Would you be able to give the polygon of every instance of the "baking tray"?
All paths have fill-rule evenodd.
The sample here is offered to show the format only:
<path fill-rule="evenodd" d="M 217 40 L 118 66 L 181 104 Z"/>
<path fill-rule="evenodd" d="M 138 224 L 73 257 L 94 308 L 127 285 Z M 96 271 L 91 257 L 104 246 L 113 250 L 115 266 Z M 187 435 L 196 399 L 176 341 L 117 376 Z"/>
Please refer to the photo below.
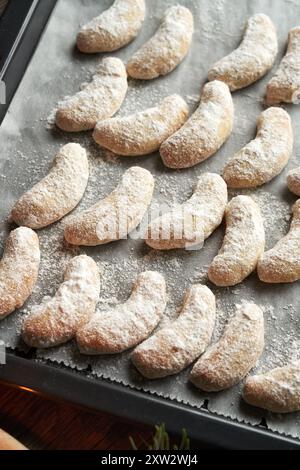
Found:
<path fill-rule="evenodd" d="M 238 409 L 241 389 L 207 397 L 186 386 L 187 370 L 178 377 L 152 383 L 140 381 L 128 367 L 128 356 L 90 360 L 78 356 L 73 344 L 51 351 L 28 351 L 19 342 L 18 325 L 24 311 L 46 294 L 52 294 L 59 283 L 65 258 L 61 263 L 62 254 L 56 244 L 61 234 L 59 225 L 49 229 L 50 236 L 40 233 L 45 259 L 38 287 L 25 309 L 12 315 L 0 325 L 0 335 L 14 351 L 8 352 L 7 365 L 0 367 L 0 379 L 4 382 L 89 407 L 151 424 L 164 421 L 171 432 L 178 433 L 186 426 L 193 440 L 225 448 L 246 449 L 287 449 L 300 448 L 299 440 L 282 435 L 298 435 L 299 414 L 295 415 L 296 431 L 281 417 L 268 416 L 249 407 Z M 100 58 L 81 56 L 74 48 L 74 38 L 80 24 L 100 11 L 99 3 L 92 0 L 59 0 L 55 13 L 25 75 L 0 131 L 3 150 L 0 162 L 0 230 L 2 244 L 10 228 L 4 220 L 13 201 L 45 173 L 58 147 L 72 139 L 87 147 L 94 172 L 87 193 L 78 211 L 87 206 L 114 187 L 116 180 L 133 162 L 153 171 L 157 180 L 156 198 L 185 199 L 191 190 L 191 185 L 203 171 L 221 171 L 225 160 L 252 137 L 267 78 L 249 89 L 234 95 L 237 114 L 235 133 L 230 142 L 210 161 L 186 172 L 170 172 L 163 168 L 158 156 L 119 161 L 93 145 L 89 134 L 71 136 L 58 132 L 52 125 L 51 110 L 63 95 L 74 92 L 94 68 Z M 130 92 L 120 113 L 125 114 L 157 102 L 164 95 L 177 91 L 185 97 L 192 108 L 196 106 L 201 86 L 205 80 L 209 64 L 234 48 L 240 40 L 245 19 L 254 12 L 265 11 L 275 20 L 286 6 L 296 5 L 292 0 L 277 0 L 275 9 L 274 1 L 256 0 L 241 5 L 239 1 L 218 0 L 212 4 L 208 1 L 182 0 L 183 4 L 191 7 L 200 25 L 194 39 L 193 50 L 184 63 L 170 76 L 147 84 L 130 82 Z M 112 288 L 103 301 L 122 301 L 127 296 L 137 271 L 146 266 L 165 269 L 171 297 L 175 299 L 171 311 L 178 305 L 186 287 L 192 282 L 204 282 L 202 269 L 215 253 L 222 238 L 221 228 L 199 253 L 163 254 L 159 260 L 141 244 L 133 240 L 110 245 L 102 250 L 90 249 L 85 251 L 106 267 L 106 285 Z M 275 320 L 273 309 L 266 310 L 268 343 L 262 367 L 267 368 L 285 361 L 295 338 L 290 331 L 298 333 L 297 317 L 290 312 L 289 335 L 282 336 L 282 327 L 286 322 L 284 316 L 287 302 L 298 306 L 298 286 L 280 286 L 274 291 L 257 283 L 256 277 L 252 276 L 244 285 L 232 290 L 215 290 L 218 300 L 223 299 L 222 306 L 225 310 L 215 334 L 220 334 L 233 304 L 244 297 L 253 299 L 254 293 L 261 305 L 274 297 L 271 307 L 276 307 L 280 313 Z M 268 242 L 271 246 L 286 231 L 289 221 L 289 211 L 294 198 L 285 191 L 284 174 L 281 179 L 258 193 L 258 198 L 272 204 L 279 226 L 271 217 L 268 221 Z M 159 18 L 166 7 L 177 2 L 165 0 L 160 3 L 148 0 L 148 18 L 142 32 L 135 42 L 115 55 L 125 59 L 156 29 Z M 285 18 L 280 18 L 280 57 L 284 50 L 288 28 L 297 25 L 295 14 L 289 9 Z M 279 428 L 282 434 L 266 429 L 266 417 L 271 428 Z M 112 1 L 102 0 L 101 9 L 107 8 Z M 129 257 L 130 263 L 125 270 L 121 262 Z M 292 117 L 297 116 L 297 108 L 289 107 Z M 280 349 L 280 358 L 275 353 L 276 347 Z M 300 9 L 297 5 L 296 9 L 300 20 Z M 229 25 L 226 18 L 235 19 Z M 294 119 L 295 132 L 299 125 Z M 283 202 L 277 202 L 278 193 Z M 57 263 L 59 274 L 54 273 Z M 290 164 L 295 165 L 296 157 Z M 26 29 L 30 33 L 30 23 Z M 47 259 L 49 252 L 53 258 Z"/>
<path fill-rule="evenodd" d="M 30 359 L 22 358 L 8 353 L 6 366 L 0 367 L 0 378 L 2 382 L 33 392 L 42 394 L 48 397 L 71 402 L 77 405 L 91 408 L 102 411 L 128 419 L 152 425 L 162 422 L 166 423 L 168 431 L 176 435 L 181 433 L 182 428 L 187 428 L 195 450 L 197 440 L 203 444 L 212 445 L 221 449 L 250 450 L 274 449 L 279 450 L 299 450 L 300 446 L 295 440 L 284 437 L 260 427 L 255 428 L 215 416 L 204 410 L 199 410 L 164 399 L 103 380 L 90 377 L 88 372 L 77 372 L 62 368 L 34 362 Z"/>
<path fill-rule="evenodd" d="M 6 88 L 6 103 L 0 105 L 0 124 L 3 120 L 11 101 L 37 45 L 38 41 L 43 30 L 55 5 L 57 0 L 9 0 L 6 5 L 0 20 L 0 80 L 4 81 Z"/>

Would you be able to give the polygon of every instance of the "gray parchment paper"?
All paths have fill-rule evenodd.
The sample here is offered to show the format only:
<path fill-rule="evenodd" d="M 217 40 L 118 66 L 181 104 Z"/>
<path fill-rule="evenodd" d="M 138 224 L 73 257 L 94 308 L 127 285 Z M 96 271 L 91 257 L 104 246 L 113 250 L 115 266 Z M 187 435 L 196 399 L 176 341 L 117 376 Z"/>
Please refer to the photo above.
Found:
<path fill-rule="evenodd" d="M 134 164 L 149 169 L 156 177 L 155 201 L 169 203 L 182 202 L 188 198 L 200 174 L 205 171 L 221 172 L 227 159 L 255 136 L 257 117 L 263 109 L 263 99 L 266 84 L 273 72 L 253 86 L 233 95 L 236 112 L 234 131 L 228 143 L 213 157 L 201 165 L 187 171 L 175 172 L 165 169 L 158 154 L 142 158 L 119 159 L 101 150 L 93 143 L 90 133 L 70 135 L 60 132 L 51 124 L 54 108 L 63 97 L 78 91 L 80 84 L 89 79 L 102 55 L 85 56 L 78 53 L 74 47 L 75 39 L 79 26 L 111 5 L 112 0 L 59 0 L 53 16 L 20 86 L 0 131 L 1 150 L 0 159 L 0 242 L 2 246 L 11 228 L 6 221 L 11 206 L 20 195 L 46 174 L 59 147 L 70 141 L 79 142 L 88 149 L 91 169 L 91 177 L 87 192 L 77 211 L 87 207 L 110 192 L 126 169 Z M 191 252 L 156 253 L 148 249 L 142 241 L 130 239 L 99 248 L 70 250 L 63 244 L 63 221 L 39 232 L 42 254 L 40 277 L 33 296 L 22 310 L 13 314 L 0 324 L 0 337 L 12 348 L 24 348 L 18 337 L 22 316 L 46 295 L 52 295 L 61 281 L 64 268 L 69 259 L 79 253 L 86 253 L 94 257 L 101 269 L 102 285 L 100 308 L 124 301 L 130 294 L 132 284 L 138 273 L 146 269 L 158 270 L 165 275 L 168 286 L 169 302 L 164 323 L 175 317 L 186 289 L 191 283 L 200 282 L 207 283 L 206 272 L 221 243 L 224 227 L 220 228 L 206 243 L 203 251 Z M 210 65 L 236 47 L 240 43 L 246 18 L 257 12 L 269 14 L 277 26 L 280 44 L 280 51 L 275 69 L 285 50 L 288 30 L 300 23 L 300 2 L 291 0 L 180 0 L 191 9 L 195 17 L 196 29 L 192 49 L 183 64 L 167 77 L 146 83 L 130 82 L 129 93 L 119 115 L 125 115 L 157 103 L 164 97 L 175 92 L 181 94 L 188 102 L 192 111 L 196 106 Z M 92 358 L 80 356 L 74 343 L 53 350 L 37 352 L 37 358 L 62 363 L 81 370 L 89 368 L 95 376 L 107 378 L 120 383 L 201 408 L 206 398 L 211 412 L 256 425 L 265 417 L 270 428 L 300 438 L 300 413 L 287 416 L 267 415 L 244 404 L 240 394 L 242 385 L 226 392 L 208 396 L 197 391 L 187 383 L 188 370 L 177 376 L 153 382 L 143 380 L 131 365 L 127 353 L 116 357 Z M 257 302 L 264 307 L 266 330 L 266 349 L 256 371 L 265 371 L 300 356 L 299 284 L 278 286 L 262 285 L 254 273 L 245 283 L 232 289 L 217 289 L 211 286 L 217 297 L 218 315 L 215 340 L 221 335 L 225 324 L 234 311 L 235 305 L 246 299 Z M 296 166 L 299 147 L 300 107 L 288 108 L 292 118 L 296 139 L 294 156 L 286 170 L 272 183 L 256 191 L 248 192 L 258 201 L 265 217 L 268 249 L 288 231 L 292 204 L 296 199 L 287 191 L 285 179 L 288 170 Z M 155 30 L 166 7 L 176 4 L 176 0 L 147 0 L 148 10 L 147 19 L 140 35 L 131 45 L 115 54 L 125 61 Z"/>

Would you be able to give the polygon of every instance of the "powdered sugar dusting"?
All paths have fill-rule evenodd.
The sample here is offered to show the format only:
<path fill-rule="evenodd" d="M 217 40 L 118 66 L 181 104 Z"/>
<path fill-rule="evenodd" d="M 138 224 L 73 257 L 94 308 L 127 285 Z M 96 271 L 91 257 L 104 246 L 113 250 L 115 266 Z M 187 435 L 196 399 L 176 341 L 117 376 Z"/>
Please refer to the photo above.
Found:
<path fill-rule="evenodd" d="M 45 177 L 31 189 L 24 194 L 14 206 L 11 213 L 11 218 L 20 226 L 25 226 L 35 229 L 43 228 L 59 220 L 74 209 L 78 204 L 82 198 L 87 187 L 89 175 L 89 167 L 85 149 L 77 144 L 70 143 L 61 148 L 54 160 L 54 165 L 46 177 Z"/>
<path fill-rule="evenodd" d="M 258 266 L 258 272 L 260 279 L 266 282 L 273 283 L 295 282 L 300 279 L 300 201 L 299 199 L 293 208 L 293 218 L 290 230 L 288 234 L 276 244 L 276 246 L 264 254 Z"/>
<path fill-rule="evenodd" d="M 248 188 L 261 186 L 267 183 L 280 174 L 289 161 L 292 156 L 294 140 L 292 125 L 289 114 L 283 109 L 274 107 L 268 109 L 261 114 L 258 121 L 258 130 L 256 138 L 249 143 L 232 157 L 227 164 L 223 172 L 224 178 L 230 188 Z"/>
<path fill-rule="evenodd" d="M 207 287 L 199 285 L 195 285 L 187 292 L 182 310 L 178 318 L 168 326 L 161 329 L 137 348 L 135 350 L 132 355 L 132 359 L 135 365 L 144 376 L 151 378 L 161 378 L 178 373 L 194 361 L 199 355 L 205 351 L 211 339 L 215 322 L 215 299 L 212 293 Z"/>
<path fill-rule="evenodd" d="M 99 122 L 95 129 L 93 136 L 96 142 L 103 147 L 123 156 L 133 156 L 146 155 L 157 151 L 165 140 L 182 126 L 188 117 L 188 107 L 184 100 L 178 95 L 172 95 L 165 98 L 161 103 L 156 106 L 126 117 L 116 118 Z"/>
<path fill-rule="evenodd" d="M 65 97 L 63 101 L 59 102 L 55 114 L 56 123 L 62 130 L 76 132 L 93 129 L 98 121 L 109 118 L 115 114 L 121 106 L 125 98 L 128 89 L 127 80 L 127 76 L 124 64 L 120 59 L 114 58 L 105 58 L 98 67 L 90 83 L 83 84 L 80 91 L 73 96 Z"/>
<path fill-rule="evenodd" d="M 133 231 L 141 222 L 151 202 L 154 188 L 154 180 L 150 172 L 140 167 L 131 167 L 123 176 L 121 181 L 115 190 L 105 198 L 83 212 L 71 218 L 65 228 L 64 236 L 67 241 L 73 245 L 95 246 L 105 244 L 122 239 L 126 239 L 129 233 Z"/>
<path fill-rule="evenodd" d="M 292 170 L 288 173 L 287 179 L 287 183 L 290 190 L 292 192 L 298 196 L 300 196 L 300 169 L 299 167 Z"/>
<path fill-rule="evenodd" d="M 32 230 L 24 227 L 20 227 L 12 232 L 7 240 L 3 257 L 0 262 L 0 319 L 4 318 L 22 306 L 31 294 L 34 288 L 37 279 L 40 260 L 40 251 L 38 237 Z"/>
<path fill-rule="evenodd" d="M 186 248 L 199 245 L 212 234 L 221 223 L 223 218 L 227 202 L 227 188 L 223 180 L 218 174 L 206 173 L 199 178 L 197 186 L 193 195 L 190 199 L 181 206 L 175 206 L 170 213 L 169 211 L 161 217 L 152 221 L 148 228 L 147 244 L 155 249 L 165 249 Z M 170 232 L 166 234 L 166 229 Z"/>
<path fill-rule="evenodd" d="M 251 198 L 244 196 L 238 196 L 231 200 L 226 210 L 226 234 L 221 248 L 217 256 L 214 260 L 209 269 L 209 277 L 212 282 L 220 286 L 230 286 L 235 285 L 243 281 L 250 273 L 254 271 L 260 258 L 263 254 L 265 247 L 265 234 L 263 220 L 258 206 Z"/>
<path fill-rule="evenodd" d="M 129 61 L 127 67 L 129 75 L 134 78 L 141 79 L 151 79 L 156 78 L 161 75 L 165 75 L 171 72 L 183 60 L 187 53 L 191 44 L 194 28 L 193 16 L 189 10 L 183 6 L 177 5 L 167 9 L 157 32 L 148 42 L 139 49 Z"/>
<path fill-rule="evenodd" d="M 256 364 L 263 351 L 264 345 L 264 333 L 263 314 L 260 308 L 253 304 L 248 303 L 238 307 L 236 315 L 229 322 L 224 333 L 219 342 L 211 346 L 195 365 L 191 374 L 191 379 L 194 384 L 202 390 L 209 391 L 219 391 L 230 387 L 239 382 Z"/>
<path fill-rule="evenodd" d="M 88 23 L 82 27 L 77 37 L 77 45 L 81 51 L 90 53 L 114 51 L 124 46 L 134 39 L 140 30 L 145 17 L 145 0 L 115 0 L 114 4 L 100 15 L 94 18 Z"/>
<path fill-rule="evenodd" d="M 245 35 L 241 44 L 236 50 L 216 63 L 209 72 L 209 80 L 221 80 L 228 84 L 232 91 L 245 87 L 256 81 L 267 73 L 273 65 L 278 51 L 277 37 L 275 27 L 270 18 L 262 14 L 258 14 L 251 17 L 248 21 Z"/>
<path fill-rule="evenodd" d="M 82 255 L 71 260 L 68 264 L 64 277 L 64 281 L 53 298 L 45 297 L 40 305 L 35 305 L 31 310 L 30 314 L 24 320 L 22 332 L 22 337 L 29 346 L 40 348 L 47 348 L 62 344 L 72 339 L 80 326 L 88 321 L 90 317 L 93 313 L 98 300 L 100 288 L 100 282 L 98 269 L 92 258 Z"/>
<path fill-rule="evenodd" d="M 274 104 L 282 102 L 291 103 L 295 103 L 299 102 L 300 78 L 300 67 L 299 63 L 300 51 L 300 28 L 298 27 L 293 29 L 289 33 L 289 43 L 287 52 L 281 63 L 279 68 L 267 86 L 267 100 L 268 104 Z"/>
<path fill-rule="evenodd" d="M 233 128 L 234 108 L 231 95 L 227 86 L 223 82 L 215 81 L 205 85 L 202 92 L 200 105 L 196 111 L 181 129 L 164 142 L 160 150 L 161 155 L 166 167 L 178 169 L 191 167 L 202 162 L 216 153 L 228 138 L 231 133 Z"/>
<path fill-rule="evenodd" d="M 81 351 L 86 354 L 114 354 L 122 352 L 135 346 L 147 338 L 153 331 L 160 321 L 166 306 L 166 290 L 165 281 L 162 275 L 156 272 L 147 271 L 139 275 L 132 292 L 131 296 L 125 303 L 118 305 L 112 309 L 101 309 L 96 312 L 85 326 L 77 332 L 77 342 Z"/>

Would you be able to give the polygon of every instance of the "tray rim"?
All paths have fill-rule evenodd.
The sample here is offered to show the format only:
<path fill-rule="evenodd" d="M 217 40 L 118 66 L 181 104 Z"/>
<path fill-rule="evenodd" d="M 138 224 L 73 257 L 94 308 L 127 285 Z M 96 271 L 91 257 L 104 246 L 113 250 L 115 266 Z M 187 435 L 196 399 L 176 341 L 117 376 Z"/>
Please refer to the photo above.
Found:
<path fill-rule="evenodd" d="M 224 418 L 210 412 L 187 405 L 118 383 L 104 379 L 84 376 L 81 372 L 65 367 L 57 367 L 54 363 L 38 361 L 7 352 L 7 365 L 0 365 L 0 383 L 27 390 L 43 396 L 73 403 L 77 405 L 151 425 L 161 422 L 165 422 L 169 431 L 178 435 L 183 427 L 187 428 L 192 439 L 210 445 L 217 445 L 222 448 L 240 450 L 287 450 L 300 449 L 300 441 L 260 427 L 238 422 L 230 418 Z M 24 73 L 31 59 L 52 12 L 58 0 L 22 0 L 22 11 L 11 32 L 9 40 L 3 40 L 6 26 L 15 16 L 14 11 L 17 0 L 10 0 L 0 21 L 0 42 L 4 50 L 3 59 L 0 63 L 0 78 L 8 84 L 6 105 L 0 105 L 0 125 L 3 120 Z"/>
<path fill-rule="evenodd" d="M 4 119 L 9 108 L 11 102 L 37 46 L 40 38 L 43 32 L 53 10 L 56 5 L 58 0 L 22 0 L 21 4 L 18 0 L 10 0 L 4 11 L 0 21 L 0 42 L 1 46 L 0 67 L 0 80 L 4 81 L 6 88 L 6 104 L 0 104 L 0 126 Z"/>
<path fill-rule="evenodd" d="M 300 450 L 300 441 L 292 437 L 288 437 L 261 427 L 235 421 L 230 418 L 222 417 L 202 409 L 198 409 L 167 398 L 132 388 L 123 384 L 92 376 L 88 376 L 81 372 L 63 365 L 56 365 L 46 361 L 24 358 L 8 352 L 6 365 L 0 365 L 0 383 L 5 384 L 50 398 L 72 403 L 78 406 L 106 413 L 149 425 L 155 425 L 160 422 L 164 422 L 171 433 L 178 435 L 183 428 L 187 428 L 192 441 L 217 446 L 224 449 L 239 450 Z"/>

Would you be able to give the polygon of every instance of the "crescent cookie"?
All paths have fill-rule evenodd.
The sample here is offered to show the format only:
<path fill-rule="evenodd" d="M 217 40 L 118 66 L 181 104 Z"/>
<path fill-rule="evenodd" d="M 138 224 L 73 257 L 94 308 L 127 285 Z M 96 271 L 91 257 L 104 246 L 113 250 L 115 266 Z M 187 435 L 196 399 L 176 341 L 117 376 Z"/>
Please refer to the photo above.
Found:
<path fill-rule="evenodd" d="M 254 271 L 261 256 L 263 255 L 265 246 L 265 237 L 264 222 L 258 205 L 254 202 L 252 198 L 245 196 L 238 196 L 231 200 L 226 209 L 226 232 L 223 244 L 217 256 L 213 261 L 208 272 L 208 277 L 215 285 L 224 287 L 233 286 L 240 283 Z"/>
<path fill-rule="evenodd" d="M 280 108 L 275 107 L 268 109 L 261 114 L 258 120 L 257 137 L 237 153 L 229 161 L 223 172 L 223 176 L 227 184 L 231 188 L 252 188 L 264 185 L 280 174 L 288 162 L 292 155 L 293 149 L 293 131 L 290 117 L 287 112 Z"/>
<path fill-rule="evenodd" d="M 286 413 L 295 412 L 300 410 L 300 361 L 296 361 L 282 368 L 277 368 L 265 374 L 249 377 L 246 381 L 243 393 L 244 400 L 249 404 L 276 413 Z"/>
<path fill-rule="evenodd" d="M 25 226 L 35 229 L 40 229 L 56 222 L 62 218 L 76 207 L 81 200 L 86 189 L 89 177 L 89 165 L 85 149 L 78 144 L 70 143 L 61 148 L 54 160 L 53 166 L 48 175 L 22 196 L 12 209 L 11 214 L 11 218 L 16 224 Z"/>
<path fill-rule="evenodd" d="M 166 75 L 171 72 L 181 63 L 188 53 L 191 45 L 194 29 L 194 23 L 193 16 L 189 9 L 179 5 L 175 5 L 167 9 L 158 30 L 154 36 L 136 52 L 127 65 L 127 69 L 128 73 L 132 78 L 144 80 L 149 80 Z"/>
<path fill-rule="evenodd" d="M 274 248 L 264 254 L 258 264 L 258 274 L 261 281 L 268 283 L 288 283 L 298 281 L 300 278 L 300 200 L 298 200 L 293 207 L 293 218 L 290 230 L 286 236 L 280 240 Z"/>
<path fill-rule="evenodd" d="M 300 196 L 300 167 L 295 169 L 294 169 L 289 172 L 287 177 L 287 181 L 288 187 L 290 191 L 298 196 Z"/>
<path fill-rule="evenodd" d="M 163 328 L 135 349 L 131 356 L 131 358 L 135 366 L 144 377 L 151 379 L 161 378 L 179 373 L 193 362 L 205 351 L 211 340 L 215 324 L 216 313 L 215 298 L 213 294 L 206 286 L 198 285 L 194 285 L 186 294 L 183 307 L 178 319 L 169 326 Z"/>
<path fill-rule="evenodd" d="M 0 321 L 19 308 L 22 307 L 31 294 L 37 281 L 40 261 L 39 239 L 35 232 L 28 228 L 21 227 L 11 232 L 6 242 L 3 256 L 0 262 Z"/>
<path fill-rule="evenodd" d="M 254 83 L 263 77 L 272 67 L 275 61 L 278 51 L 278 44 L 275 26 L 269 17 L 263 14 L 256 14 L 248 20 L 243 40 L 239 47 L 233 52 L 216 63 L 210 70 L 208 74 L 209 81 L 220 80 L 226 83 L 232 92 L 248 86 Z"/>
<path fill-rule="evenodd" d="M 127 302 L 114 308 L 96 312 L 92 317 L 88 323 L 78 330 L 76 336 L 78 345 L 81 353 L 90 355 L 111 354 L 117 354 L 136 346 L 148 337 L 153 331 L 161 320 L 164 311 L 166 307 L 166 288 L 165 281 L 162 275 L 156 272 L 147 271 L 141 274 L 134 285 L 131 296 Z"/>
<path fill-rule="evenodd" d="M 91 53 L 110 52 L 118 50 L 131 42 L 139 33 L 144 21 L 146 11 L 145 0 L 116 0 L 111 7 L 82 27 L 77 36 L 77 46 L 80 51 L 86 53 Z"/>
<path fill-rule="evenodd" d="M 171 95 L 164 99 L 160 105 L 129 116 L 110 119 L 99 122 L 96 126 L 94 132 L 93 137 L 97 144 L 121 156 L 138 156 L 147 155 L 152 153 L 158 151 L 162 143 L 171 135 L 182 126 L 188 117 L 189 110 L 185 101 L 178 95 Z"/>
<path fill-rule="evenodd" d="M 222 222 L 228 199 L 226 182 L 218 175 L 213 173 L 205 173 L 199 177 L 197 186 L 193 195 L 187 202 L 180 206 L 174 208 L 172 212 L 167 213 L 155 220 L 149 225 L 146 237 L 146 241 L 147 245 L 156 250 L 167 250 L 185 248 L 198 245 L 210 236 Z"/>
<path fill-rule="evenodd" d="M 180 169 L 192 167 L 204 161 L 216 153 L 229 137 L 233 129 L 234 109 L 232 98 L 229 89 L 226 84 L 219 81 L 214 81 L 205 85 L 202 92 L 201 101 L 199 107 L 182 128 L 163 143 L 160 149 L 160 153 L 164 163 L 167 167 L 175 169 Z"/>
<path fill-rule="evenodd" d="M 117 188 L 107 197 L 85 211 L 72 217 L 66 226 L 64 235 L 67 242 L 73 245 L 94 246 L 106 244 L 111 242 L 127 238 L 128 234 L 134 230 L 141 222 L 152 200 L 154 188 L 154 178 L 150 172 L 140 167 L 133 167 L 125 172 Z"/>
<path fill-rule="evenodd" d="M 126 68 L 120 59 L 110 57 L 104 59 L 99 66 L 90 83 L 84 84 L 80 91 L 76 94 L 63 100 L 58 106 L 56 114 L 56 125 L 61 129 L 68 132 L 79 132 L 94 129 L 97 122 L 111 117 L 119 110 L 125 98 L 128 88 Z"/>
<path fill-rule="evenodd" d="M 77 330 L 83 323 L 87 322 L 94 311 L 99 298 L 100 290 L 100 279 L 98 267 L 91 257 L 83 255 L 72 259 L 65 270 L 64 281 L 60 286 L 56 294 L 53 298 L 46 297 L 40 305 L 34 307 L 29 315 L 25 318 L 22 328 L 22 338 L 29 346 L 37 348 L 48 348 L 60 345 L 72 339 L 75 335 Z"/>
<path fill-rule="evenodd" d="M 218 342 L 210 347 L 199 360 L 194 367 L 191 373 L 190 380 L 198 389 L 208 392 L 218 392 L 232 387 L 240 382 L 250 371 L 255 366 L 263 351 L 264 347 L 264 323 L 263 312 L 257 305 L 248 303 L 239 307 L 235 316 L 230 321 L 225 330 L 224 334 Z"/>
<path fill-rule="evenodd" d="M 278 70 L 267 86 L 267 102 L 269 105 L 278 104 L 282 102 L 299 104 L 300 95 L 300 27 L 292 29 L 289 33 L 289 41 L 286 55 L 283 59 Z"/>

